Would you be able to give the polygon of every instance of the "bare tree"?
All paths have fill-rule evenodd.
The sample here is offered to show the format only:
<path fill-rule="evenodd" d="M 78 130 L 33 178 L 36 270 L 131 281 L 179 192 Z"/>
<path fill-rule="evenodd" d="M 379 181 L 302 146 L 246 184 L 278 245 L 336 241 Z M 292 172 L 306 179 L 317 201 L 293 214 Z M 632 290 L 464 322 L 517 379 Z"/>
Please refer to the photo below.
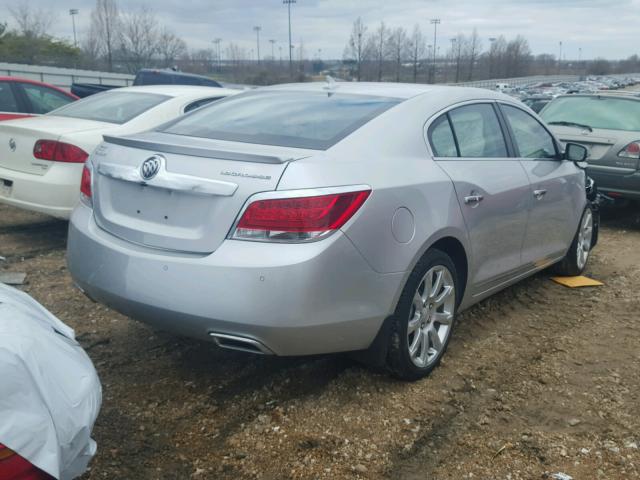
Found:
<path fill-rule="evenodd" d="M 492 42 L 489 52 L 489 77 L 491 78 L 505 76 L 505 72 L 504 67 L 507 45 L 506 39 L 502 35 Z"/>
<path fill-rule="evenodd" d="M 127 13 L 122 15 L 120 35 L 120 49 L 130 72 L 135 73 L 140 69 L 149 65 L 154 55 L 159 52 L 159 43 L 161 34 L 158 22 L 153 11 L 147 7 L 143 7 L 137 11 Z"/>
<path fill-rule="evenodd" d="M 414 27 L 411 37 L 409 41 L 411 61 L 413 65 L 413 82 L 416 83 L 418 74 L 418 68 L 420 64 L 420 60 L 424 57 L 425 49 L 425 40 L 419 25 L 417 23 Z"/>
<path fill-rule="evenodd" d="M 468 63 L 468 73 L 467 80 L 470 81 L 473 79 L 474 68 L 482 49 L 482 45 L 477 29 L 474 29 L 470 37 L 468 38 L 466 48 L 467 46 L 466 56 Z"/>
<path fill-rule="evenodd" d="M 120 28 L 120 16 L 116 0 L 96 0 L 96 5 L 91 14 L 91 23 L 89 37 L 94 36 L 95 40 L 98 44 L 101 51 L 107 59 L 108 70 L 113 71 L 113 54 L 118 44 Z"/>
<path fill-rule="evenodd" d="M 398 27 L 391 32 L 388 42 L 388 47 L 390 54 L 390 58 L 392 58 L 395 66 L 395 70 L 396 82 L 400 82 L 402 65 L 408 55 L 409 48 L 406 31 L 403 27 Z"/>
<path fill-rule="evenodd" d="M 365 58 L 366 46 L 366 34 L 367 28 L 359 16 L 354 23 L 349 41 L 345 49 L 344 56 L 345 60 L 349 60 L 355 62 L 356 66 L 356 77 L 357 81 L 360 81 L 362 76 L 362 64 Z"/>
<path fill-rule="evenodd" d="M 176 59 L 182 56 L 187 50 L 187 46 L 185 42 L 174 34 L 168 28 L 164 27 L 159 34 L 158 41 L 158 52 L 162 57 L 164 66 L 169 67 L 173 65 Z"/>
<path fill-rule="evenodd" d="M 370 39 L 371 44 L 370 49 L 375 56 L 377 64 L 377 81 L 382 81 L 384 63 L 387 58 L 387 44 L 389 32 L 384 23 L 385 22 L 381 22 L 374 35 Z"/>
<path fill-rule="evenodd" d="M 8 7 L 8 9 L 18 26 L 19 32 L 27 38 L 38 38 L 46 35 L 55 20 L 56 16 L 50 11 L 39 9 L 32 9 L 28 1 L 23 0 L 16 5 Z"/>
<path fill-rule="evenodd" d="M 506 76 L 510 77 L 525 76 L 528 72 L 528 67 L 530 63 L 531 56 L 531 52 L 528 41 L 522 35 L 518 35 L 515 39 L 508 42 L 505 54 L 505 60 Z"/>

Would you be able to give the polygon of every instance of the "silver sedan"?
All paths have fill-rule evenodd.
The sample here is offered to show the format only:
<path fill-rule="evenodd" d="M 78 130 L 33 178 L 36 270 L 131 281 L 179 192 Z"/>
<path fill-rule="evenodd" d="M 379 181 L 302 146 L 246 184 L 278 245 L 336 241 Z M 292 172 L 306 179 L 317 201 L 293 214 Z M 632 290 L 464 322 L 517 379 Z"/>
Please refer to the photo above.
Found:
<path fill-rule="evenodd" d="M 77 284 L 94 299 L 159 328 L 215 342 L 220 347 L 264 354 L 303 355 L 356 350 L 369 362 L 385 364 L 394 375 L 411 380 L 425 376 L 438 364 L 449 342 L 457 312 L 552 264 L 560 273 L 577 274 L 584 269 L 597 232 L 597 222 L 585 193 L 585 174 L 579 164 L 587 156 L 584 147 L 570 144 L 563 153 L 555 137 L 531 110 L 504 94 L 477 89 L 413 85 L 327 83 L 274 86 L 244 93 L 204 107 L 154 131 L 126 137 L 107 137 L 90 157 L 83 174 L 81 202 L 71 217 L 68 251 L 68 266 Z"/>

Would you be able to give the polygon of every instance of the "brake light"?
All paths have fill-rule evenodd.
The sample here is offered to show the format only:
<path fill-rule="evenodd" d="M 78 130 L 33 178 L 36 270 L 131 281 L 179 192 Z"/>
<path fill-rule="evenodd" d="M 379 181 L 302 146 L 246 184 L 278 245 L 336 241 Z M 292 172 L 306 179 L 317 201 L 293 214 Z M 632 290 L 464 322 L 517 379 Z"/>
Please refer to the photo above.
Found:
<path fill-rule="evenodd" d="M 238 223 L 232 238 L 249 240 L 266 241 L 298 242 L 318 239 L 328 235 L 341 227 L 358 211 L 370 194 L 370 189 L 350 192 L 334 193 L 323 195 L 268 199 L 252 201 L 244 212 Z"/>
<path fill-rule="evenodd" d="M 640 159 L 640 141 L 636 141 L 629 144 L 622 150 L 618 154 L 619 157 L 627 158 Z"/>
<path fill-rule="evenodd" d="M 54 479 L 11 450 L 0 443 L 0 478 L 4 480 L 52 480 Z"/>
<path fill-rule="evenodd" d="M 89 156 L 87 152 L 76 146 L 71 144 L 50 140 L 39 140 L 34 144 L 33 154 L 35 158 L 45 160 L 72 163 L 84 163 Z"/>
<path fill-rule="evenodd" d="M 83 167 L 80 185 L 80 198 L 82 202 L 89 206 L 92 206 L 92 173 L 90 168 L 86 163 Z"/>

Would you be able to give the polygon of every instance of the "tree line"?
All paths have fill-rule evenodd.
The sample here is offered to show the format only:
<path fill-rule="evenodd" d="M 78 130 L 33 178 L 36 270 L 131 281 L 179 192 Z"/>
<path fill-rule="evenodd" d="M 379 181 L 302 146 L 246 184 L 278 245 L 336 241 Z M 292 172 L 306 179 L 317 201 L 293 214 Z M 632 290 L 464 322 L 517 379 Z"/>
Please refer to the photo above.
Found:
<path fill-rule="evenodd" d="M 533 55 L 528 41 L 522 34 L 510 39 L 500 36 L 484 40 L 475 28 L 470 34 L 460 33 L 449 39 L 431 37 L 423 32 L 419 23 L 409 30 L 404 27 L 390 27 L 381 21 L 374 29 L 366 25 L 360 17 L 354 21 L 343 55 L 344 76 L 357 81 L 405 81 L 425 83 L 454 83 L 497 78 L 508 78 L 532 75 L 570 74 L 583 75 L 605 75 L 611 73 L 640 73 L 640 60 L 637 55 L 621 61 L 611 61 L 599 58 L 594 60 L 560 59 L 551 54 Z"/>

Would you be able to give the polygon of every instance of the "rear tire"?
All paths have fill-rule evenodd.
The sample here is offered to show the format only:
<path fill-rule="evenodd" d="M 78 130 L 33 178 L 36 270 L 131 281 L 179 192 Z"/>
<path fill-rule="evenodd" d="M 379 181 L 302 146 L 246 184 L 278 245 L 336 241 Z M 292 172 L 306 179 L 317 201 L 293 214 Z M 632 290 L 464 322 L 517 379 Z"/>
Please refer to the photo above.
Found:
<path fill-rule="evenodd" d="M 395 376 L 404 380 L 415 380 L 425 377 L 438 365 L 447 348 L 455 322 L 455 318 L 460 292 L 455 264 L 447 254 L 437 249 L 428 250 L 418 263 L 407 280 L 391 322 L 387 355 L 387 368 Z"/>
<path fill-rule="evenodd" d="M 553 267 L 553 271 L 558 275 L 565 276 L 574 276 L 581 275 L 584 271 L 587 265 L 593 240 L 594 230 L 594 216 L 591 207 L 587 206 L 584 211 L 579 224 L 578 230 L 570 247 L 564 259 Z"/>

